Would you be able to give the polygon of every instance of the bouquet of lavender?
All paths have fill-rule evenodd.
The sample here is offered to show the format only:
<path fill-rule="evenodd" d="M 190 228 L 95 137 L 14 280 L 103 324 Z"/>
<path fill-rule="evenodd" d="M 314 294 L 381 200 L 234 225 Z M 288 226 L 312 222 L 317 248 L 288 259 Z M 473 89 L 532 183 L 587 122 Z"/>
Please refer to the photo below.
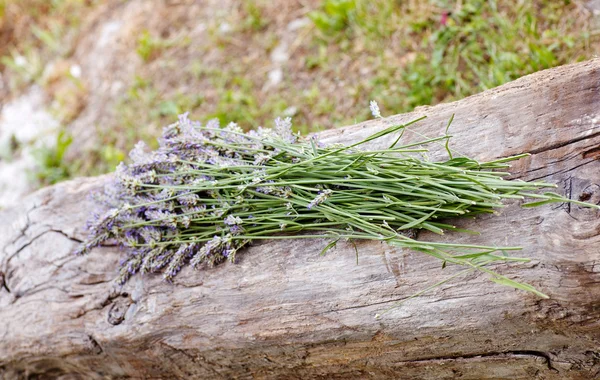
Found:
<path fill-rule="evenodd" d="M 203 126 L 182 114 L 178 122 L 165 128 L 159 148 L 149 153 L 142 142 L 130 152 L 131 164 L 119 164 L 113 181 L 97 197 L 109 209 L 89 222 L 90 236 L 76 251 L 81 255 L 108 240 L 115 241 L 126 250 L 117 281 L 123 285 L 133 274 L 161 272 L 166 280 L 172 280 L 185 264 L 196 267 L 211 266 L 227 260 L 235 261 L 236 252 L 255 239 L 328 238 L 330 242 L 323 252 L 340 240 L 371 239 L 432 255 L 443 262 L 465 266 L 467 271 L 477 270 L 487 273 L 493 281 L 545 296 L 529 285 L 515 282 L 487 268 L 490 263 L 528 260 L 507 255 L 520 247 L 500 247 L 416 241 L 414 231 L 426 230 L 439 234 L 449 231 L 463 231 L 442 221 L 449 218 L 491 213 L 506 199 L 540 198 L 532 206 L 546 203 L 572 201 L 553 193 L 535 194 L 528 191 L 554 186 L 544 182 L 505 181 L 507 163 L 522 155 L 482 163 L 465 157 L 453 158 L 447 135 L 399 146 L 400 136 L 387 149 L 365 150 L 359 147 L 372 140 L 406 130 L 413 122 L 388 128 L 350 146 L 324 146 L 313 139 L 300 138 L 292 133 L 290 119 L 275 119 L 275 129 L 261 129 L 245 133 L 233 122 L 222 129 L 214 119 Z M 431 162 L 418 156 L 431 143 L 444 143 L 451 159 L 444 162 Z M 375 116 L 381 117 L 375 103 L 371 107 Z"/>

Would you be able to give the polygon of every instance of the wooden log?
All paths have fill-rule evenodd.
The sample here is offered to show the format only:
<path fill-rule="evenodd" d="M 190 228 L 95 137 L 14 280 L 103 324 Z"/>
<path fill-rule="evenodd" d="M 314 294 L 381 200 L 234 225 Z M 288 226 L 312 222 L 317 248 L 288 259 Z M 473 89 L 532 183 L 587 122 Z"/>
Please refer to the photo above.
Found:
<path fill-rule="evenodd" d="M 341 244 L 323 256 L 318 255 L 327 242 L 290 240 L 256 244 L 243 252 L 237 265 L 227 263 L 201 272 L 185 268 L 172 285 L 153 275 L 137 276 L 121 289 L 112 283 L 121 253 L 114 247 L 103 247 L 82 258 L 70 254 L 77 242 L 85 237 L 84 224 L 94 205 L 87 194 L 101 185 L 106 177 L 78 179 L 38 191 L 16 208 L 0 212 L 0 378 L 100 378 L 379 379 L 591 379 L 600 377 L 600 213 L 569 204 L 522 210 L 516 201 L 493 216 L 458 221 L 459 225 L 480 231 L 480 237 L 452 233 L 442 237 L 422 233 L 418 239 L 523 246 L 522 255 L 534 259 L 525 265 L 500 265 L 495 269 L 512 278 L 530 283 L 551 297 L 547 300 L 489 282 L 484 276 L 468 276 L 408 302 L 377 320 L 374 316 L 397 301 L 457 272 L 460 268 L 441 269 L 440 262 L 422 254 L 395 249 L 378 242 L 360 242 L 358 266 L 353 246 Z M 481 160 L 528 152 L 533 155 L 516 163 L 512 170 L 515 178 L 545 180 L 559 185 L 558 191 L 574 199 L 600 203 L 600 59 L 540 72 L 457 102 L 419 109 L 415 112 L 321 133 L 326 142 L 350 143 L 392 124 L 406 122 L 426 114 L 427 118 L 412 129 L 429 136 L 441 135 L 451 114 L 456 115 L 451 131 L 453 148 Z M 383 147 L 390 141 L 373 141 Z M 443 149 L 431 156 L 442 157 Z"/>

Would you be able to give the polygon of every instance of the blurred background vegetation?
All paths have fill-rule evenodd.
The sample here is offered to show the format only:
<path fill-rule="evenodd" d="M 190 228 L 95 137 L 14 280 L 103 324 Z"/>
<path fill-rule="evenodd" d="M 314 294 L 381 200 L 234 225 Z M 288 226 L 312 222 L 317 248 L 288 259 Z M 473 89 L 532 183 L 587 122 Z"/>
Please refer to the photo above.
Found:
<path fill-rule="evenodd" d="M 456 0 L 218 0 L 0 0 L 0 98 L 2 105 L 19 98 L 35 87 L 44 93 L 43 108 L 61 125 L 52 144 L 34 149 L 37 164 L 31 176 L 39 186 L 78 176 L 111 172 L 140 138 L 153 147 L 163 126 L 176 120 L 177 115 L 190 110 L 192 117 L 203 121 L 216 117 L 224 123 L 235 120 L 245 129 L 271 125 L 275 116 L 292 116 L 296 130 L 306 133 L 352 124 L 369 118 L 368 100 L 377 100 L 385 115 L 412 111 L 415 107 L 460 99 L 542 69 L 592 58 L 599 52 L 597 10 L 593 1 Z M 19 154 L 19 143 L 12 136 L 0 155 L 0 160 Z"/>

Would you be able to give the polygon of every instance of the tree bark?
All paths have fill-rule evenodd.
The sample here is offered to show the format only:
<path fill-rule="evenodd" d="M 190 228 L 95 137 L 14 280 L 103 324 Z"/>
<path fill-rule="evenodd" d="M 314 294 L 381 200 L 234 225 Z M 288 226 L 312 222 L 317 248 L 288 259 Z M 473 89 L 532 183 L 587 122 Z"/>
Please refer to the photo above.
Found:
<path fill-rule="evenodd" d="M 521 246 L 530 264 L 496 266 L 503 275 L 532 284 L 551 297 L 547 300 L 489 282 L 485 276 L 467 276 L 414 299 L 376 319 L 374 315 L 414 293 L 457 272 L 460 268 L 441 268 L 440 262 L 422 254 L 396 249 L 379 242 L 360 242 L 358 265 L 353 245 L 340 244 L 323 256 L 318 255 L 327 242 L 298 240 L 257 243 L 239 255 L 240 262 L 200 271 L 185 268 L 171 285 L 155 275 L 137 276 L 120 289 L 113 282 L 121 253 L 116 247 L 102 247 L 81 258 L 71 254 L 76 244 L 86 236 L 83 225 L 95 206 L 88 196 L 106 177 L 76 179 L 36 192 L 16 208 L 0 211 L 0 378 L 100 378 L 299 379 L 591 379 L 600 377 L 600 212 L 573 205 L 553 205 L 524 210 L 514 201 L 496 215 L 455 222 L 482 233 L 478 236 L 450 233 L 443 237 L 423 232 L 418 239 Z M 532 155 L 513 164 L 513 177 L 529 180 L 540 179 L 559 185 L 557 191 L 571 198 L 600 203 L 600 59 L 539 72 L 464 100 L 322 133 L 323 142 L 350 143 L 392 124 L 403 123 L 424 115 L 429 117 L 412 128 L 428 137 L 442 134 L 451 115 L 456 115 L 450 131 L 452 148 L 482 161 L 527 152 Z M 443 158 L 444 147 L 431 153 L 432 159 Z M 373 145 L 388 146 L 390 141 L 375 141 Z M 418 138 L 407 132 L 406 140 Z"/>

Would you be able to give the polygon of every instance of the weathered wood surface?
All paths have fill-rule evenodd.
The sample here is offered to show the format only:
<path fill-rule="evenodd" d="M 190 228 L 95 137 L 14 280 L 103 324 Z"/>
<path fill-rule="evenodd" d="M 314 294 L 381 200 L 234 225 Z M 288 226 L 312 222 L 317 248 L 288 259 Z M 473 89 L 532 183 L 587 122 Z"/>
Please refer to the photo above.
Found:
<path fill-rule="evenodd" d="M 0 378 L 111 378 L 368 379 L 591 379 L 600 377 L 600 213 L 575 206 L 550 206 L 526 210 L 513 203 L 494 216 L 459 222 L 482 232 L 480 236 L 446 235 L 443 239 L 473 243 L 521 245 L 532 262 L 525 265 L 501 265 L 496 269 L 508 276 L 533 284 L 552 297 L 546 301 L 527 293 L 492 284 L 481 276 L 469 276 L 409 302 L 378 320 L 373 317 L 393 303 L 459 270 L 451 267 L 441 270 L 439 262 L 424 255 L 391 248 L 382 243 L 360 243 L 358 266 L 353 247 L 342 244 L 324 256 L 318 256 L 326 241 L 287 241 L 258 244 L 243 252 L 239 265 L 226 264 L 204 271 L 183 270 L 172 286 L 156 276 L 136 277 L 121 290 L 112 284 L 120 254 L 116 248 L 104 247 L 83 258 L 70 254 L 77 241 L 84 238 L 83 224 L 94 205 L 86 196 L 102 183 L 103 177 L 74 180 L 37 192 L 17 208 L 0 212 Z M 392 123 L 406 122 L 424 114 L 429 117 L 414 128 L 429 136 L 441 134 L 451 114 L 457 114 L 452 129 L 454 148 L 482 160 L 526 152 L 533 155 L 514 164 L 514 177 L 551 181 L 559 185 L 558 191 L 578 199 L 600 203 L 600 59 L 541 72 L 467 99 L 321 134 L 327 142 L 352 142 Z M 418 238 L 441 240 L 429 233 Z"/>

